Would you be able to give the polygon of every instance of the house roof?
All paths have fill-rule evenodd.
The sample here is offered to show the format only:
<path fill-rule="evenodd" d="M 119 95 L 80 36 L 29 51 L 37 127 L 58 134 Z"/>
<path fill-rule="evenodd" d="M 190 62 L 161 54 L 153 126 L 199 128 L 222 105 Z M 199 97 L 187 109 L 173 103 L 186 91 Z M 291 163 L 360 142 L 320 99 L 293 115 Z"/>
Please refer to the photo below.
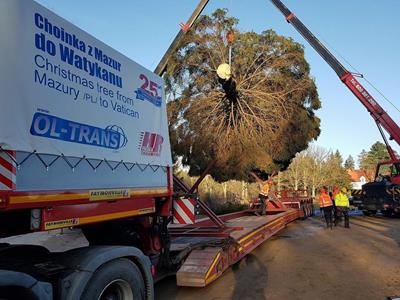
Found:
<path fill-rule="evenodd" d="M 347 172 L 348 173 L 350 177 L 352 182 L 359 182 L 361 177 L 363 177 L 367 178 L 367 175 L 365 171 L 363 170 L 356 170 L 348 169 Z"/>

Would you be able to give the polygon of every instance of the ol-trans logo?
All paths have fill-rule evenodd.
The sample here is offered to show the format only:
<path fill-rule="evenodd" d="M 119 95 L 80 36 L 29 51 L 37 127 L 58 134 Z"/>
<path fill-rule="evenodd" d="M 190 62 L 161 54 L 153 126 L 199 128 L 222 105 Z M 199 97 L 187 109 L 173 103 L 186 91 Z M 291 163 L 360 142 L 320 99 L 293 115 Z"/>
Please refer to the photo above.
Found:
<path fill-rule="evenodd" d="M 37 136 L 69 142 L 88 145 L 116 150 L 120 149 L 126 146 L 128 140 L 122 128 L 116 125 L 111 125 L 101 128 L 60 118 L 51 115 L 38 112 L 34 114 L 30 130 L 30 134 Z"/>
<path fill-rule="evenodd" d="M 155 82 L 152 81 L 148 79 L 146 75 L 142 74 L 140 74 L 139 78 L 143 83 L 141 87 L 136 90 L 135 91 L 136 95 L 136 99 L 138 99 L 144 101 L 144 100 L 148 101 L 157 107 L 161 107 L 162 101 L 162 97 L 158 94 L 162 92 L 162 87 Z"/>

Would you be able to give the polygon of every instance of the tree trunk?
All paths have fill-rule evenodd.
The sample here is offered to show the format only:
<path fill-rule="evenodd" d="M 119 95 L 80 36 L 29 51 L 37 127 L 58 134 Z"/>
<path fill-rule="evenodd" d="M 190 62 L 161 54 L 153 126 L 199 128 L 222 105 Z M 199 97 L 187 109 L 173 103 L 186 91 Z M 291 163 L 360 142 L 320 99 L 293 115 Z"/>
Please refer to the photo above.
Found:
<path fill-rule="evenodd" d="M 315 192 L 316 188 L 315 185 L 312 185 L 312 197 L 315 197 L 316 193 Z"/>
<path fill-rule="evenodd" d="M 246 200 L 248 195 L 248 190 L 247 183 L 243 181 L 242 182 L 242 197 L 241 197 L 242 199 L 240 200 Z"/>
<path fill-rule="evenodd" d="M 306 174 L 306 171 L 303 171 L 303 189 L 306 190 L 307 190 L 308 186 Z"/>
<path fill-rule="evenodd" d="M 224 198 L 226 201 L 227 199 L 227 182 L 226 182 L 222 183 L 223 192 Z"/>
<path fill-rule="evenodd" d="M 281 189 L 281 172 L 278 172 L 278 177 L 277 175 L 278 179 L 277 186 L 277 190 L 280 191 Z"/>

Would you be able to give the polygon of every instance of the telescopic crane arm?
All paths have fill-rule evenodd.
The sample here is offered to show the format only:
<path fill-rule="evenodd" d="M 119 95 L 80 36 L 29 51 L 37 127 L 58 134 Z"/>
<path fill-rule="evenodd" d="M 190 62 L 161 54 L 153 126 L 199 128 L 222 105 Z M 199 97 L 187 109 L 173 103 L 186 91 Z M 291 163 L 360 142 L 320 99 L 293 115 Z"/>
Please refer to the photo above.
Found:
<path fill-rule="evenodd" d="M 160 76 L 162 76 L 166 69 L 169 60 L 172 54 L 176 51 L 180 41 L 181 41 L 185 34 L 188 29 L 190 28 L 200 15 L 209 1 L 210 0 L 200 0 L 199 4 L 193 12 L 187 23 L 181 26 L 182 28 L 176 36 L 169 47 L 159 63 L 154 71 L 154 73 Z"/>
<path fill-rule="evenodd" d="M 313 34 L 283 3 L 279 0 L 270 0 L 281 12 L 285 17 L 287 22 L 289 22 L 308 42 L 331 67 L 336 73 L 340 79 L 351 91 L 355 95 L 368 111 L 376 122 L 386 144 L 390 156 L 392 160 L 398 159 L 395 153 L 388 143 L 382 129 L 383 127 L 389 134 L 391 139 L 395 140 L 399 146 L 400 144 L 400 128 L 387 113 L 358 81 L 351 72 L 348 71 L 333 55 Z"/>

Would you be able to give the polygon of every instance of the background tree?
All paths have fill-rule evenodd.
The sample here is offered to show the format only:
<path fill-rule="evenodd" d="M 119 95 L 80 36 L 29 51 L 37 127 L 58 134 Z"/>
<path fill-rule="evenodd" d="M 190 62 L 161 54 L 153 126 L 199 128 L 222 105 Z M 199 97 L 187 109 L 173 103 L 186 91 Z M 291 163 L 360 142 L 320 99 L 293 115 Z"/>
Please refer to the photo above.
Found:
<path fill-rule="evenodd" d="M 309 159 L 310 163 L 306 167 L 310 185 L 309 188 L 313 197 L 315 197 L 317 189 L 324 185 L 326 181 L 326 177 L 329 171 L 326 169 L 325 163 L 329 155 L 330 155 L 328 151 L 324 148 L 312 145 L 312 146 L 308 148 L 305 152 Z"/>
<path fill-rule="evenodd" d="M 217 9 L 211 16 L 201 16 L 192 30 L 187 33 L 178 50 L 169 63 L 165 79 L 169 98 L 168 109 L 171 141 L 174 158 L 181 157 L 183 165 L 189 166 L 189 176 L 198 176 L 212 160 L 217 163 L 210 173 L 219 183 L 230 179 L 249 180 L 248 173 L 252 170 L 259 170 L 269 173 L 287 168 L 294 155 L 306 148 L 309 142 L 318 137 L 320 121 L 313 112 L 321 106 L 314 81 L 310 75 L 310 68 L 304 57 L 303 46 L 270 30 L 261 33 L 249 32 L 240 32 L 236 27 L 238 20 L 227 16 L 226 10 Z M 225 38 L 226 32 L 234 32 L 235 40 L 232 45 L 233 54 L 231 88 L 229 93 L 215 74 L 218 65 L 228 61 L 228 48 Z"/>
<path fill-rule="evenodd" d="M 348 187 L 350 183 L 350 179 L 345 168 L 343 166 L 343 160 L 339 151 L 332 152 L 322 147 L 311 145 L 309 148 L 296 155 L 286 171 L 282 172 L 282 185 L 287 188 L 292 189 L 304 189 L 309 191 L 311 195 L 315 196 L 319 189 L 324 185 L 330 187 L 337 185 L 338 186 L 344 186 Z"/>
<path fill-rule="evenodd" d="M 346 169 L 343 165 L 343 160 L 341 155 L 338 149 L 334 154 L 330 154 L 327 159 L 325 163 L 325 167 L 324 167 L 326 172 L 325 177 L 325 185 L 330 186 L 337 186 L 341 187 L 345 186 L 348 187 L 350 179 Z"/>
<path fill-rule="evenodd" d="M 361 167 L 363 161 L 365 160 L 368 154 L 368 152 L 364 149 L 363 148 L 358 156 L 358 164 L 361 170 L 362 169 L 362 165 Z"/>
<path fill-rule="evenodd" d="M 288 168 L 284 173 L 284 177 L 288 183 L 288 187 L 289 186 L 295 190 L 298 190 L 302 181 L 302 176 L 304 165 L 304 153 L 302 152 L 303 153 L 298 153 L 294 159 L 292 161 Z"/>
<path fill-rule="evenodd" d="M 375 180 L 374 179 L 376 166 L 378 162 L 390 159 L 390 157 L 385 144 L 378 141 L 372 145 L 369 151 L 367 152 L 366 153 L 364 149 L 360 154 L 359 157 L 359 165 L 361 169 L 365 170 L 369 181 Z"/>
<path fill-rule="evenodd" d="M 349 169 L 354 170 L 355 166 L 355 162 L 352 156 L 350 155 L 349 155 L 344 164 L 344 166 L 346 170 Z"/>

